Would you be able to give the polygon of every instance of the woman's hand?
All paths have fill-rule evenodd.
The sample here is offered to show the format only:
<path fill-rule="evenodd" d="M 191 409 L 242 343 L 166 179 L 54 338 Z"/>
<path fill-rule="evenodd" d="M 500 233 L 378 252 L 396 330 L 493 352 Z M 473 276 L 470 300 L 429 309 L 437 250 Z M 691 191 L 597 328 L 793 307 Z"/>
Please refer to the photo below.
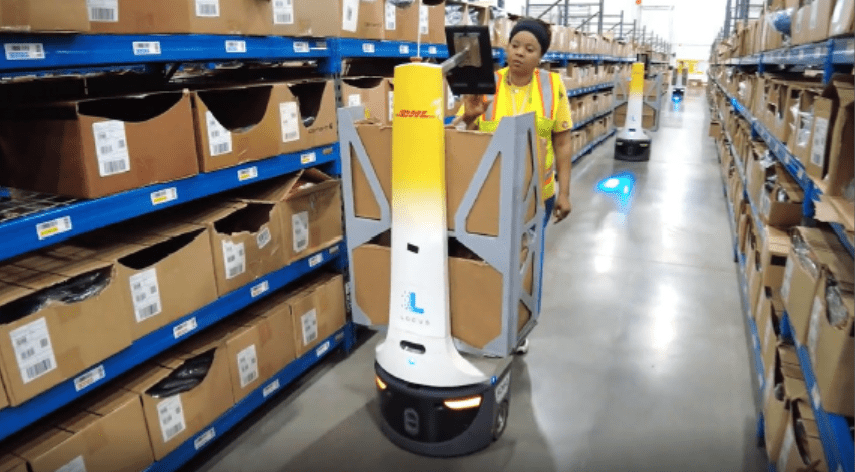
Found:
<path fill-rule="evenodd" d="M 565 219 L 569 215 L 572 210 L 572 206 L 568 197 L 561 195 L 557 197 L 555 207 L 553 212 L 555 217 L 555 224 Z"/>
<path fill-rule="evenodd" d="M 484 95 L 463 95 L 462 98 L 464 109 L 463 120 L 470 124 L 473 121 L 479 116 L 485 113 L 492 100 L 487 100 Z"/>

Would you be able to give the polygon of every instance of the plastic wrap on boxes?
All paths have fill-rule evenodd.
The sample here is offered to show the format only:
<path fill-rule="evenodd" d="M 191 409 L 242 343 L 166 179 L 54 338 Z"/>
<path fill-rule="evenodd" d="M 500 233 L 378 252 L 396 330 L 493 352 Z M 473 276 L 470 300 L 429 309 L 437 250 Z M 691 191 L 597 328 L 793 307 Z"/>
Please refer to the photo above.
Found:
<path fill-rule="evenodd" d="M 211 350 L 186 361 L 178 368 L 173 371 L 170 375 L 149 389 L 146 394 L 155 398 L 165 398 L 179 394 L 190 390 L 199 385 L 204 379 L 209 371 L 214 359 L 214 350 Z"/>
<path fill-rule="evenodd" d="M 837 328 L 845 328 L 850 315 L 843 301 L 839 286 L 835 280 L 829 278 L 826 290 L 826 299 L 827 311 L 826 315 L 830 324 Z"/>
<path fill-rule="evenodd" d="M 769 13 L 765 16 L 767 23 L 781 33 L 789 36 L 791 33 L 791 29 L 792 17 L 795 11 L 794 7 Z"/>
<path fill-rule="evenodd" d="M 66 281 L 0 307 L 0 322 L 7 323 L 24 317 L 39 311 L 52 302 L 56 301 L 66 304 L 78 303 L 98 295 L 110 284 L 111 279 L 110 272 L 105 270 L 101 270 L 74 277 Z"/>
<path fill-rule="evenodd" d="M 810 250 L 807 244 L 799 234 L 793 234 L 791 238 L 793 249 L 799 259 L 802 266 L 806 268 L 814 279 L 819 278 L 819 268 L 810 256 Z"/>
<path fill-rule="evenodd" d="M 446 26 L 458 26 L 464 23 L 464 5 L 446 5 Z"/>

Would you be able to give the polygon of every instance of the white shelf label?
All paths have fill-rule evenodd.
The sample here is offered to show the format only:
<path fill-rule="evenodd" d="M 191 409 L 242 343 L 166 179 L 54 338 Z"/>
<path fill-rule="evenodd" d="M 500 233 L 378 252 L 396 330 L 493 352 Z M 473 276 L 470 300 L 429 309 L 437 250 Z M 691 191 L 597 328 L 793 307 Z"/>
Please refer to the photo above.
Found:
<path fill-rule="evenodd" d="M 363 52 L 366 53 L 371 54 L 375 53 L 375 45 L 372 43 L 363 43 L 362 48 Z"/>
<path fill-rule="evenodd" d="M 135 56 L 160 55 L 162 51 L 161 48 L 160 42 L 156 41 L 149 42 L 133 42 L 132 45 L 133 51 Z"/>
<path fill-rule="evenodd" d="M 74 379 L 75 390 L 79 392 L 84 389 L 105 378 L 106 374 L 104 366 L 100 365 Z"/>
<path fill-rule="evenodd" d="M 304 165 L 310 164 L 316 162 L 316 153 L 314 152 L 310 152 L 312 153 L 307 153 L 301 154 L 301 164 Z"/>
<path fill-rule="evenodd" d="M 329 249 L 330 256 L 338 253 L 339 247 L 340 246 L 334 246 Z"/>
<path fill-rule="evenodd" d="M 304 41 L 296 41 L 293 45 L 293 49 L 295 53 L 308 53 L 310 50 L 309 43 Z"/>
<path fill-rule="evenodd" d="M 194 447 L 197 451 L 203 447 L 216 437 L 216 432 L 214 426 L 194 440 Z"/>
<path fill-rule="evenodd" d="M 263 397 L 266 398 L 276 391 L 280 388 L 280 384 L 278 378 L 264 388 L 263 391 Z"/>
<path fill-rule="evenodd" d="M 198 324 L 196 318 L 194 317 L 178 325 L 173 328 L 173 335 L 176 340 L 184 336 L 198 328 Z"/>
<path fill-rule="evenodd" d="M 330 346 L 330 341 L 327 341 L 322 344 L 315 350 L 316 354 L 316 357 L 320 358 L 323 355 L 329 350 Z"/>
<path fill-rule="evenodd" d="M 428 49 L 429 54 L 437 54 L 437 48 L 434 46 L 430 46 Z"/>
<path fill-rule="evenodd" d="M 242 389 L 248 387 L 246 386 L 259 379 L 258 362 L 256 348 L 254 344 L 242 350 L 237 355 L 237 362 L 239 375 Z"/>
<path fill-rule="evenodd" d="M 162 401 L 157 405 L 158 417 L 164 443 L 167 443 L 186 429 L 186 425 L 182 403 L 179 395 L 175 395 Z"/>
<path fill-rule="evenodd" d="M 258 170 L 256 166 L 238 170 L 238 180 L 241 182 L 254 179 L 258 177 Z"/>
<path fill-rule="evenodd" d="M 42 223 L 36 225 L 36 229 L 39 241 L 51 237 L 72 230 L 72 222 L 70 216 L 66 216 Z"/>
<path fill-rule="evenodd" d="M 314 267 L 323 262 L 323 254 L 318 254 L 314 256 L 312 256 L 309 260 L 309 265 L 310 267 Z"/>
<path fill-rule="evenodd" d="M 90 22 L 119 22 L 118 0 L 87 0 L 88 17 Z"/>
<path fill-rule="evenodd" d="M 178 196 L 176 187 L 172 187 L 165 189 L 154 192 L 151 195 L 151 201 L 153 206 L 155 206 L 166 203 L 172 201 L 177 200 Z"/>
<path fill-rule="evenodd" d="M 812 387 L 811 392 L 811 397 L 814 405 L 816 409 L 821 409 L 821 402 L 820 393 L 817 385 L 816 384 Z"/>
<path fill-rule="evenodd" d="M 225 49 L 227 53 L 247 53 L 247 48 L 246 41 L 240 40 L 226 40 L 225 43 Z"/>
<path fill-rule="evenodd" d="M 4 45 L 6 59 L 10 61 L 17 60 L 41 60 L 45 59 L 45 53 L 43 44 L 39 43 L 9 43 Z"/>
<path fill-rule="evenodd" d="M 102 122 L 93 123 L 93 132 L 97 158 L 99 166 L 99 176 L 106 177 L 131 171 L 127 141 L 125 123 L 117 120 L 111 120 Z"/>
<path fill-rule="evenodd" d="M 290 25 L 294 23 L 294 15 L 293 0 L 273 0 L 273 21 L 275 25 Z"/>
<path fill-rule="evenodd" d="M 23 383 L 26 384 L 57 368 L 56 359 L 53 350 L 45 318 L 40 318 L 10 332 L 10 336 Z"/>
<path fill-rule="evenodd" d="M 162 305 L 159 290 L 156 269 L 151 268 L 130 277 L 129 280 L 136 320 L 139 323 L 159 314 L 162 312 Z"/>
<path fill-rule="evenodd" d="M 264 281 L 256 285 L 251 288 L 251 298 L 255 298 L 268 291 L 269 289 L 269 285 L 268 281 Z"/>
<path fill-rule="evenodd" d="M 223 256 L 226 279 L 230 280 L 242 274 L 246 271 L 246 264 L 245 247 L 243 242 L 235 244 L 224 240 L 222 243 Z"/>
<path fill-rule="evenodd" d="M 409 45 L 400 45 L 399 48 L 399 53 L 402 54 L 407 54 L 407 56 L 410 52 Z"/>
<path fill-rule="evenodd" d="M 82 456 L 78 456 L 68 463 L 56 470 L 55 472 L 87 472 L 84 460 Z"/>

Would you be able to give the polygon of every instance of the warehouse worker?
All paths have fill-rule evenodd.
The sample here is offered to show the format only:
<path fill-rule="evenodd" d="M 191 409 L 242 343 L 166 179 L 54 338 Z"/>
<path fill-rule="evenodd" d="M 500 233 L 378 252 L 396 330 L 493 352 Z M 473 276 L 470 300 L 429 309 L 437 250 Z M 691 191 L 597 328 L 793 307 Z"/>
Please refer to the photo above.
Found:
<path fill-rule="evenodd" d="M 570 134 L 572 123 L 567 93 L 559 75 L 537 67 L 552 41 L 548 25 L 535 19 L 522 19 L 511 31 L 509 44 L 506 49 L 508 66 L 496 72 L 496 92 L 491 100 L 481 95 L 467 95 L 463 97 L 463 105 L 454 124 L 465 124 L 466 128 L 486 132 L 495 132 L 502 117 L 535 112 L 537 134 L 546 144 L 544 168 L 543 195 L 545 207 L 544 234 L 551 215 L 554 214 L 556 223 L 565 219 L 571 211 L 570 188 L 572 152 Z M 528 338 L 517 351 L 523 353 L 528 352 Z M 542 279 L 543 251 L 538 265 Z M 558 194 L 554 191 L 557 172 Z M 538 313 L 542 294 L 538 294 Z M 542 242 L 546 240 L 542 234 Z"/>

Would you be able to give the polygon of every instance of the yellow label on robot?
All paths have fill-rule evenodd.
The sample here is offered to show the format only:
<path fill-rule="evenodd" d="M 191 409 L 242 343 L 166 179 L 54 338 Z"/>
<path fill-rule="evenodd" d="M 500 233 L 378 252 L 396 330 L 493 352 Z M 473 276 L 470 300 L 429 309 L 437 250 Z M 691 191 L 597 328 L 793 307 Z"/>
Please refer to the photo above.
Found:
<path fill-rule="evenodd" d="M 630 89 L 629 96 L 632 98 L 638 97 L 639 98 L 643 97 L 644 91 L 644 63 L 634 63 L 632 67 L 632 71 Z"/>

